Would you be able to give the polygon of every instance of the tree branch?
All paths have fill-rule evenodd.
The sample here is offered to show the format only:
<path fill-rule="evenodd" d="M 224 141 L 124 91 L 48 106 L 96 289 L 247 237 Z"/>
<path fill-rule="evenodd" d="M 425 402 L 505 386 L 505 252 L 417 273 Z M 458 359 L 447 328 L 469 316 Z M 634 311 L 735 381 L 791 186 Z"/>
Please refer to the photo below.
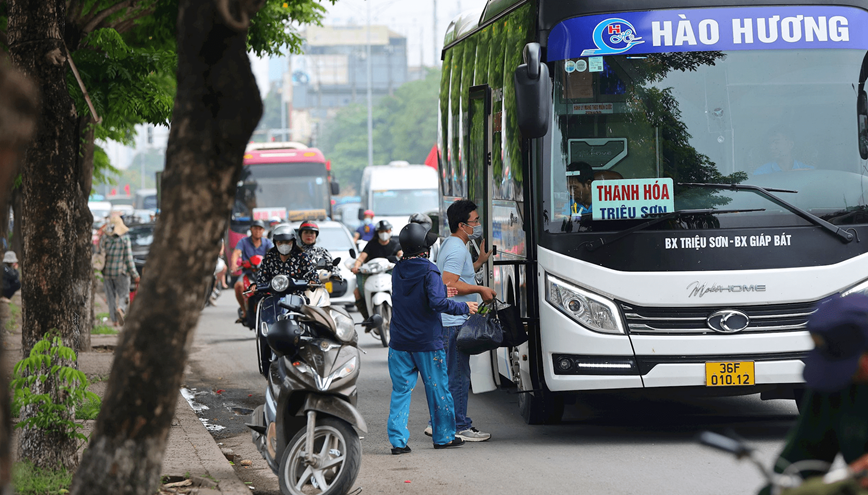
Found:
<path fill-rule="evenodd" d="M 124 0 L 94 15 L 87 23 L 82 30 L 82 34 L 87 34 L 95 29 L 107 18 L 127 8 L 131 7 L 134 2 L 133 0 Z"/>
<path fill-rule="evenodd" d="M 108 26 L 109 27 L 115 29 L 118 33 L 122 34 L 128 31 L 135 25 L 135 21 L 154 13 L 155 7 L 145 9 L 138 14 L 130 18 L 126 19 L 120 20 Z"/>

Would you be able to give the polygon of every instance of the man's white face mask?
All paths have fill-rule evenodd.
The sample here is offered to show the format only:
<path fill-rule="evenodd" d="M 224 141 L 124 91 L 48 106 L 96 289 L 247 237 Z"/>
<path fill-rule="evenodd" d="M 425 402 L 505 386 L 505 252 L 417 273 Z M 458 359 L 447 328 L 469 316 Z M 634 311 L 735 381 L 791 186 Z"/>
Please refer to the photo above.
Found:
<path fill-rule="evenodd" d="M 292 244 L 290 243 L 288 244 L 282 244 L 277 246 L 278 252 L 283 255 L 285 255 L 289 254 L 292 248 Z"/>
<path fill-rule="evenodd" d="M 388 232 L 381 232 L 377 234 L 382 241 L 387 241 L 391 238 L 391 234 Z"/>

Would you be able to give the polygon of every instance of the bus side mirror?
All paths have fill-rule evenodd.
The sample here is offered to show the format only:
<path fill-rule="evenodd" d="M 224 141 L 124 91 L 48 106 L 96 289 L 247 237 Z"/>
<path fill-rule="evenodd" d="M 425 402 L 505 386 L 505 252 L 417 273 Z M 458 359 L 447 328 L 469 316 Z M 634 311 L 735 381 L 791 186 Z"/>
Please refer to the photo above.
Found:
<path fill-rule="evenodd" d="M 541 62 L 541 48 L 539 43 L 532 42 L 526 45 L 523 52 L 524 64 L 518 66 L 514 75 L 517 118 L 519 127 L 524 138 L 536 138 L 544 136 L 547 132 L 551 120 L 552 102 L 552 82 L 549 76 L 548 66 Z"/>
<path fill-rule="evenodd" d="M 857 114 L 858 136 L 858 142 L 859 152 L 862 159 L 868 159 L 868 94 L 863 90 L 858 93 L 857 100 Z"/>
<path fill-rule="evenodd" d="M 330 181 L 331 194 L 335 196 L 340 194 L 340 187 L 338 181 L 334 180 Z"/>
<path fill-rule="evenodd" d="M 364 212 L 364 211 L 366 211 L 361 208 L 359 208 L 357 216 L 360 221 L 364 220 L 365 217 Z"/>

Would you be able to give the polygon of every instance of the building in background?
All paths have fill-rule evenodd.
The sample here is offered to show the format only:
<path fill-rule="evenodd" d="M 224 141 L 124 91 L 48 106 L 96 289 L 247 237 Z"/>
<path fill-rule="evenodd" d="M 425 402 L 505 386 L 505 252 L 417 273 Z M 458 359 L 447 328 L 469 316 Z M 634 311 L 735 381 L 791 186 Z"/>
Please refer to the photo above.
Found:
<path fill-rule="evenodd" d="M 261 130 L 267 140 L 278 140 L 285 139 L 316 145 L 320 125 L 340 108 L 354 103 L 365 104 L 367 97 L 367 45 L 368 39 L 366 26 L 342 26 L 308 27 L 305 32 L 304 55 L 294 56 L 288 61 L 285 57 L 272 58 L 269 64 L 269 78 L 274 82 L 279 82 L 282 98 L 286 105 L 284 112 L 285 134 L 279 130 Z M 372 71 L 372 95 L 374 102 L 386 95 L 391 95 L 400 86 L 410 80 L 407 59 L 407 38 L 385 26 L 370 26 L 370 35 Z"/>

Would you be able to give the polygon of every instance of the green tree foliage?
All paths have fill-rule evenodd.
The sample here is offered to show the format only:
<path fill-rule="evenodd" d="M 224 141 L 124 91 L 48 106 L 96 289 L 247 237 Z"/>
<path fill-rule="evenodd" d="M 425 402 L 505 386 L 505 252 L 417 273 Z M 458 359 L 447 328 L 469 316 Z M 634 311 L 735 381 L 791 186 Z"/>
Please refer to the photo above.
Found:
<path fill-rule="evenodd" d="M 375 165 L 387 163 L 394 160 L 405 160 L 414 164 L 422 164 L 435 143 L 437 135 L 437 115 L 440 73 L 438 69 L 431 69 L 422 80 L 407 83 L 398 88 L 393 96 L 384 97 L 373 107 L 373 160 Z M 320 146 L 327 159 L 331 160 L 332 170 L 342 185 L 358 189 L 363 171 L 367 164 L 367 111 L 365 105 L 355 104 L 342 108 L 326 125 Z"/>
<path fill-rule="evenodd" d="M 67 0 L 67 27 L 64 39 L 101 122 L 95 125 L 93 140 L 112 140 L 131 145 L 135 134 L 134 126 L 138 124 L 168 125 L 174 100 L 176 56 L 175 28 L 178 10 L 178 0 L 142 0 L 133 2 L 114 0 Z M 302 40 L 298 31 L 298 26 L 321 22 L 325 12 L 323 4 L 313 0 L 268 0 L 251 22 L 248 38 L 249 50 L 259 56 L 300 51 Z M 99 149 L 93 159 L 94 183 L 108 183 L 117 170 L 112 169 L 107 156 Z M 72 72 L 68 70 L 66 83 L 80 116 L 90 113 L 83 94 Z M 5 32 L 8 20 L 5 0 L 0 0 L 0 50 L 7 49 Z"/>
<path fill-rule="evenodd" d="M 98 412 L 99 396 L 87 390 L 89 382 L 84 373 L 73 367 L 77 359 L 75 352 L 70 348 L 62 345 L 60 337 L 46 336 L 33 347 L 28 357 L 18 362 L 14 368 L 14 375 L 11 385 L 13 392 L 13 416 L 17 416 L 22 408 L 32 408 L 37 413 L 16 424 L 16 428 L 35 428 L 86 441 L 86 436 L 78 431 L 84 426 L 75 421 L 75 411 L 88 403 L 93 410 L 94 404 Z M 46 390 L 44 384 L 49 381 L 55 383 L 56 387 Z M 95 415 L 92 411 L 87 419 L 94 419 Z M 73 366 L 64 366 L 65 362 Z"/>

